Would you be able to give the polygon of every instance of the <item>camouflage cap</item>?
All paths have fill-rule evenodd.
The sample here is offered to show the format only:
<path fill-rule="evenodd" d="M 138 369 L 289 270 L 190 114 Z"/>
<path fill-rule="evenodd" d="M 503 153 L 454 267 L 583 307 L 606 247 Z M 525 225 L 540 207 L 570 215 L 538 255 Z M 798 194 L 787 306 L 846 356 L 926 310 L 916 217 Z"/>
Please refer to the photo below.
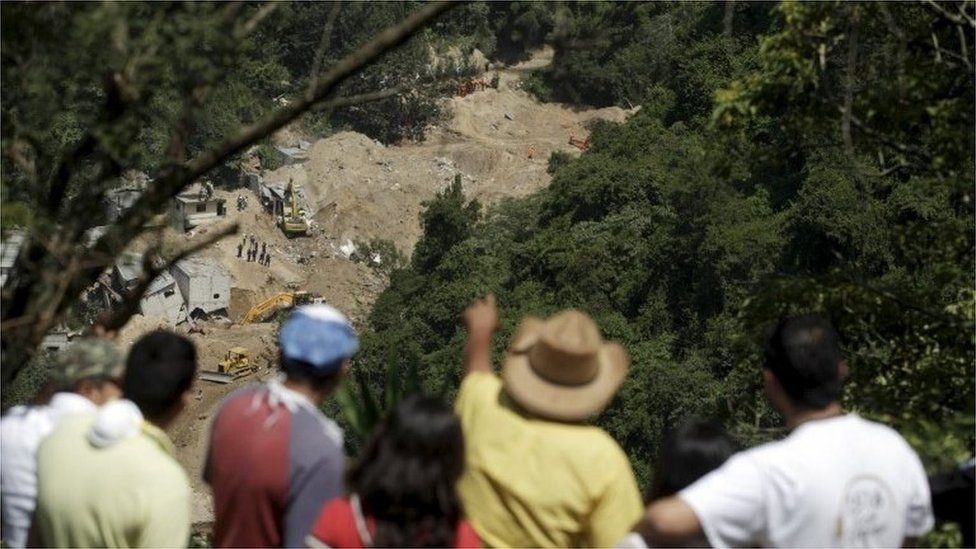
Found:
<path fill-rule="evenodd" d="M 55 360 L 56 370 L 62 381 L 68 383 L 73 383 L 89 377 L 97 377 L 120 378 L 124 371 L 124 362 L 121 354 L 114 345 L 106 341 L 98 339 L 84 339 L 72 343 L 57 354 Z"/>

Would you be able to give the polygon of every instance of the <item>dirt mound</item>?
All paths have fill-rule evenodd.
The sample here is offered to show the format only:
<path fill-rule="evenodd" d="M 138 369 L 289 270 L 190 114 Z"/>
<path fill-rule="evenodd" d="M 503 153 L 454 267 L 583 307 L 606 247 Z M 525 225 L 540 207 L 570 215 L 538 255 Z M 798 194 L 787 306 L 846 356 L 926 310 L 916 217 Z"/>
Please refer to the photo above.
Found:
<path fill-rule="evenodd" d="M 499 91 L 491 89 L 444 100 L 452 119 L 446 125 L 431 129 L 425 142 L 389 147 L 356 132 L 342 132 L 314 143 L 304 164 L 288 166 L 266 175 L 268 181 L 286 181 L 290 178 L 303 185 L 314 214 L 313 219 L 327 235 L 340 242 L 376 237 L 391 240 L 405 253 L 409 253 L 420 235 L 418 216 L 422 208 L 421 203 L 449 184 L 457 173 L 461 175 L 467 193 L 489 204 L 503 197 L 526 195 L 548 184 L 550 177 L 546 172 L 549 155 L 556 150 L 578 155 L 580 150 L 569 144 L 570 137 L 585 138 L 588 134 L 586 124 L 593 119 L 624 121 L 629 113 L 616 107 L 590 110 L 580 110 L 557 104 L 543 104 L 511 85 L 503 85 Z"/>
<path fill-rule="evenodd" d="M 171 327 L 166 319 L 159 317 L 145 316 L 137 314 L 132 317 L 119 333 L 116 343 L 122 351 L 127 352 L 129 348 L 137 340 L 144 335 L 155 330 L 162 329 L 170 329 Z"/>

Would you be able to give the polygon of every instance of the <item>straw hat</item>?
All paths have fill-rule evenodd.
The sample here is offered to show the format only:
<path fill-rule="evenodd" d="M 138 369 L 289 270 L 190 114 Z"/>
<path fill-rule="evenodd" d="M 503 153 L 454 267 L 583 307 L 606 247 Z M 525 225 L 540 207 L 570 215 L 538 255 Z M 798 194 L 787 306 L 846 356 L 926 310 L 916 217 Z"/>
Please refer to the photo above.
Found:
<path fill-rule="evenodd" d="M 577 310 L 564 310 L 545 321 L 535 317 L 528 317 L 523 320 L 512 339 L 502 370 L 505 392 L 518 404 L 530 412 L 549 419 L 575 422 L 596 415 L 606 407 L 627 374 L 630 359 L 623 347 L 616 343 L 603 340 L 598 328 L 589 316 Z"/>

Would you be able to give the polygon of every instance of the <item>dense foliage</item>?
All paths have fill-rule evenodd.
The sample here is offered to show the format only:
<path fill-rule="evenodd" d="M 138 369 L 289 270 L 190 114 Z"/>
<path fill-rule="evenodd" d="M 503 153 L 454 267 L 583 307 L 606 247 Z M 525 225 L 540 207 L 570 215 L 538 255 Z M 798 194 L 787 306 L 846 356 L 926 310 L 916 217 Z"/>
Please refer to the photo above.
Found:
<path fill-rule="evenodd" d="M 70 194 L 81 192 L 99 178 L 114 177 L 132 167 L 154 175 L 175 161 L 195 155 L 307 91 L 321 74 L 384 28 L 400 20 L 417 7 L 417 2 L 371 3 L 204 3 L 30 4 L 10 2 L 2 5 L 2 133 L 3 146 L 2 189 L 3 225 L 43 225 L 42 210 L 57 161 L 77 149 L 84 165 L 73 173 Z M 388 98 L 307 114 L 303 120 L 306 135 L 315 137 L 348 127 L 385 142 L 420 138 L 428 125 L 444 115 L 437 99 L 453 88 L 445 79 L 446 67 L 438 68 L 430 62 L 440 58 L 451 44 L 464 43 L 468 54 L 474 47 L 493 48 L 486 4 L 464 6 L 379 60 L 342 87 L 336 95 L 349 96 L 382 91 L 398 92 Z M 78 147 L 92 133 L 99 149 L 109 149 L 106 161 L 90 158 L 93 147 Z M 266 144 L 258 152 L 271 168 L 275 156 Z"/>
<path fill-rule="evenodd" d="M 827 314 L 842 331 L 851 373 L 844 404 L 859 413 L 883 419 L 902 429 L 933 469 L 969 456 L 973 445 L 974 370 L 972 66 L 943 52 L 936 63 L 930 33 L 935 32 L 942 49 L 974 44 L 972 28 L 956 25 L 925 5 L 815 3 L 735 6 L 732 30 L 719 5 L 573 4 L 572 12 L 613 31 L 610 42 L 556 55 L 577 59 L 549 77 L 554 90 L 572 81 L 580 100 L 599 96 L 601 105 L 638 97 L 644 108 L 623 125 L 602 124 L 594 129 L 591 149 L 580 158 L 552 157 L 552 185 L 533 196 L 503 202 L 483 212 L 449 188 L 429 204 L 423 219 L 426 230 L 408 269 L 398 270 L 374 307 L 359 369 L 378 387 L 391 363 L 420 365 L 421 378 L 430 389 L 451 393 L 458 383 L 463 335 L 457 317 L 466 302 L 489 291 L 498 294 L 502 317 L 496 360 L 520 317 L 574 306 L 593 314 L 608 337 L 621 341 L 633 356 L 632 372 L 612 406 L 598 419 L 624 446 L 644 482 L 663 431 L 686 414 L 718 416 L 748 445 L 779 435 L 783 426 L 760 394 L 759 347 L 764 327 L 784 313 L 813 310 Z M 618 62 L 620 78 L 637 87 L 632 94 L 612 82 Z M 659 58 L 624 63 L 638 53 Z M 598 73 L 612 80 L 587 80 Z M 760 28 L 761 39 L 747 39 Z"/>
<path fill-rule="evenodd" d="M 545 43 L 555 48 L 552 66 L 525 76 L 525 87 L 541 99 L 597 106 L 642 106 L 625 125 L 595 125 L 590 150 L 577 159 L 558 153 L 550 159 L 551 186 L 541 192 L 486 208 L 466 198 L 457 182 L 430 201 L 421 217 L 424 233 L 408 263 L 381 241 L 362 243 L 359 258 L 390 272 L 391 285 L 376 301 L 355 370 L 358 384 L 343 393 L 344 408 L 362 408 L 350 417 L 353 447 L 386 406 L 416 383 L 450 396 L 458 384 L 463 334 L 457 319 L 467 301 L 491 291 L 500 299 L 502 322 L 495 355 L 499 359 L 519 317 L 577 306 L 593 315 L 607 336 L 623 343 L 633 356 L 632 371 L 615 401 L 597 421 L 622 442 L 644 484 L 663 432 L 686 414 L 717 416 L 747 445 L 780 435 L 783 427 L 758 388 L 759 347 L 764 327 L 784 313 L 813 310 L 829 315 L 842 332 L 851 372 L 845 399 L 848 408 L 897 426 L 934 470 L 970 456 L 973 448 L 974 370 L 974 184 L 973 3 L 806 2 L 777 4 L 741 1 L 720 3 L 474 2 L 463 5 L 342 87 L 341 96 L 395 88 L 402 92 L 375 102 L 308 114 L 302 121 L 313 136 L 347 126 L 389 143 L 418 137 L 440 117 L 441 77 L 468 71 L 444 52 L 468 54 L 476 47 L 491 59 L 514 63 Z M 2 223 L 31 225 L 36 232 L 91 215 L 99 196 L 76 202 L 87 211 L 48 205 L 60 158 L 70 160 L 68 195 L 78 196 L 128 167 L 155 172 L 179 162 L 304 92 L 335 61 L 416 7 L 418 3 L 188 3 L 2 4 L 2 14 Z M 45 366 L 28 369 L 25 383 L 41 383 Z M 257 152 L 267 163 L 276 157 L 266 142 Z"/>

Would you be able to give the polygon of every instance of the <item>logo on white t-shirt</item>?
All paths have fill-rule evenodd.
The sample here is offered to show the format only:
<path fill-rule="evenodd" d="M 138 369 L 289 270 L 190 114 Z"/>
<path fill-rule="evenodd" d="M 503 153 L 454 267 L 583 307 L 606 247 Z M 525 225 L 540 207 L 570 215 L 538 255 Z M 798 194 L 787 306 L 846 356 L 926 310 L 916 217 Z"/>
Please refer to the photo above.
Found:
<path fill-rule="evenodd" d="M 837 526 L 837 540 L 840 547 L 876 547 L 884 545 L 886 539 L 890 539 L 888 531 L 901 523 L 897 516 L 895 502 L 892 490 L 881 478 L 867 475 L 856 476 L 848 482 L 844 489 Z"/>

